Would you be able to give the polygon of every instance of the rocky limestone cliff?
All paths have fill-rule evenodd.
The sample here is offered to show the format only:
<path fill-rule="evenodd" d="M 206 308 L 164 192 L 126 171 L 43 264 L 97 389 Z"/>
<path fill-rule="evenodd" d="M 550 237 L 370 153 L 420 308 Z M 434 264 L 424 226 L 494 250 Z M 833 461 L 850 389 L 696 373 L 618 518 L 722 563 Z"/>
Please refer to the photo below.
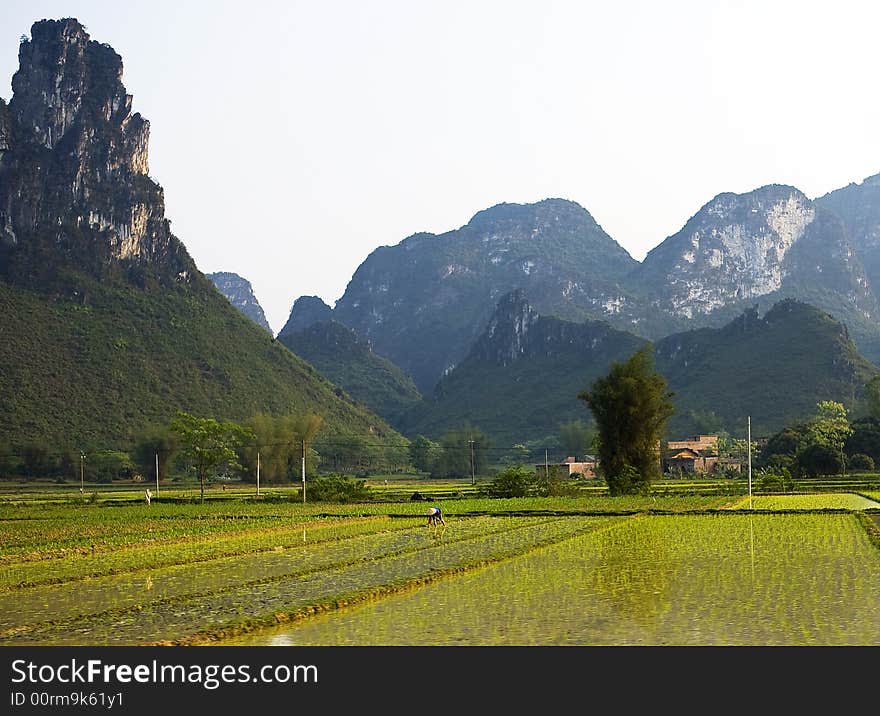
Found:
<path fill-rule="evenodd" d="M 574 351 L 585 358 L 604 349 L 606 340 L 620 341 L 621 336 L 626 336 L 627 342 L 636 336 L 613 329 L 607 322 L 588 320 L 579 324 L 550 316 L 541 316 L 532 308 L 523 290 L 516 290 L 502 297 L 484 331 L 475 343 L 468 356 L 468 360 L 475 360 L 503 367 L 509 366 L 516 362 L 537 359 L 549 359 Z"/>
<path fill-rule="evenodd" d="M 788 274 L 786 258 L 795 243 L 804 237 L 806 229 L 815 219 L 816 211 L 809 199 L 793 187 L 771 186 L 743 195 L 725 193 L 717 196 L 688 221 L 681 231 L 666 240 L 648 254 L 637 274 L 651 284 L 654 294 L 673 313 L 691 318 L 698 314 L 707 314 L 731 302 L 753 299 L 779 290 Z"/>
<path fill-rule="evenodd" d="M 264 312 L 255 295 L 250 282 L 237 274 L 230 272 L 214 272 L 206 275 L 234 307 L 257 324 L 271 333 L 271 328 L 265 316 Z"/>
<path fill-rule="evenodd" d="M 4 100 L 0 97 L 0 160 L 2 160 L 3 155 L 8 151 L 11 145 L 11 118 L 8 106 Z"/>
<path fill-rule="evenodd" d="M 744 308 L 757 302 L 769 305 L 785 297 L 811 301 L 845 321 L 862 324 L 859 331 L 866 337 L 880 310 L 862 264 L 848 238 L 843 223 L 835 214 L 809 199 L 796 188 L 772 184 L 745 194 L 721 193 L 699 210 L 680 231 L 653 249 L 626 281 L 632 291 L 640 291 L 656 316 L 668 316 L 668 321 L 657 323 L 666 331 L 654 330 L 647 333 L 657 337 L 673 332 L 670 328 L 722 324 Z"/>
<path fill-rule="evenodd" d="M 539 315 L 529 304 L 522 289 L 518 289 L 502 297 L 484 332 L 474 345 L 471 354 L 477 356 L 482 360 L 505 366 L 517 360 L 525 353 L 527 340 L 531 337 L 530 329 L 539 319 Z"/>
<path fill-rule="evenodd" d="M 332 317 L 332 308 L 317 296 L 301 296 L 294 302 L 287 322 L 278 334 L 279 337 L 289 333 L 306 330 L 315 324 L 330 321 Z"/>
<path fill-rule="evenodd" d="M 30 39 L 22 40 L 19 50 L 20 67 L 12 79 L 13 97 L 6 108 L 0 108 L 0 275 L 11 281 L 36 286 L 53 279 L 66 264 L 99 277 L 118 274 L 140 282 L 156 278 L 164 283 L 189 280 L 195 268 L 183 245 L 173 236 L 164 213 L 163 189 L 148 177 L 149 122 L 132 110 L 132 100 L 122 83 L 122 58 L 108 45 L 93 41 L 75 18 L 34 22 Z"/>
<path fill-rule="evenodd" d="M 280 416 L 312 413 L 324 416 L 322 435 L 369 435 L 394 445 L 404 442 L 382 419 L 363 408 L 232 306 L 194 264 L 165 219 L 162 190 L 147 174 L 148 123 L 131 110 L 131 100 L 121 83 L 122 62 L 111 47 L 93 42 L 75 19 L 38 21 L 20 48 L 21 65 L 13 81 L 15 93 L 9 105 L 0 103 L 0 293 L 0 397 L 0 442 L 17 451 L 30 442 L 85 450 L 130 449 L 150 426 L 167 425 L 178 410 L 242 423 L 259 413 Z"/>

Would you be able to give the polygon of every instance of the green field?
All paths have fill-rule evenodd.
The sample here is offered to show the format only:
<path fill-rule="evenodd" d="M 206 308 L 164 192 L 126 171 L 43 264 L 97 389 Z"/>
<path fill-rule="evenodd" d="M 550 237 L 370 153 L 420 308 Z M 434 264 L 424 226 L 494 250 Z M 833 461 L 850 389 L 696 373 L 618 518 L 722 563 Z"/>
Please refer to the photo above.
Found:
<path fill-rule="evenodd" d="M 660 489 L 643 496 L 611 497 L 596 489 L 584 489 L 575 497 L 490 499 L 475 495 L 458 497 L 470 484 L 390 480 L 384 497 L 358 504 L 302 503 L 295 488 L 264 490 L 258 499 L 252 486 L 210 491 L 206 503 L 195 501 L 192 488 L 162 488 L 159 499 L 146 506 L 140 489 L 107 489 L 93 495 L 44 485 L 0 492 L 0 645 L 231 644 L 245 643 L 350 644 L 879 644 L 880 506 L 871 492 L 749 496 L 732 489 Z M 447 528 L 428 528 L 424 514 L 437 501 L 447 514 Z M 390 495 L 431 487 L 436 498 L 430 503 Z"/>
<path fill-rule="evenodd" d="M 227 642 L 242 645 L 469 645 L 880 645 L 880 583 L 874 578 L 880 568 L 880 554 L 851 515 L 730 515 L 655 516 L 620 521 L 608 529 L 592 531 L 455 579 L 443 580 L 417 591 Z"/>

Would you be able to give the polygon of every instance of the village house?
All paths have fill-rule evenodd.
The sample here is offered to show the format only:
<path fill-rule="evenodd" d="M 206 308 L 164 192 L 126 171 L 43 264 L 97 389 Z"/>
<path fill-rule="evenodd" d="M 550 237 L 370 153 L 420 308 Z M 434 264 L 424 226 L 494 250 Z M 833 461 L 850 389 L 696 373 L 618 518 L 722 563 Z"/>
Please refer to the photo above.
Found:
<path fill-rule="evenodd" d="M 574 456 L 567 457 L 562 463 L 542 463 L 534 465 L 536 474 L 544 476 L 546 474 L 553 477 L 592 478 L 596 477 L 596 458 L 588 454 L 582 461 L 578 461 Z"/>
<path fill-rule="evenodd" d="M 679 471 L 689 473 L 712 473 L 719 470 L 718 435 L 697 435 L 684 440 L 667 442 L 667 453 L 663 462 L 664 471 Z"/>

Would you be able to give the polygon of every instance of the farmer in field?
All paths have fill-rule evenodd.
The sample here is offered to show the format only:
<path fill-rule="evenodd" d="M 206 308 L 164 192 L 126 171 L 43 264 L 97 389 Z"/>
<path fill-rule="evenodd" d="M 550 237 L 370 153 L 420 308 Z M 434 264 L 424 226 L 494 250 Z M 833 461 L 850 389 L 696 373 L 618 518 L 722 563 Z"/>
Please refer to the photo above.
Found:
<path fill-rule="evenodd" d="M 438 522 L 446 526 L 446 524 L 442 514 L 441 508 L 438 506 L 433 506 L 428 509 L 427 516 L 427 526 L 430 526 L 438 523 Z"/>

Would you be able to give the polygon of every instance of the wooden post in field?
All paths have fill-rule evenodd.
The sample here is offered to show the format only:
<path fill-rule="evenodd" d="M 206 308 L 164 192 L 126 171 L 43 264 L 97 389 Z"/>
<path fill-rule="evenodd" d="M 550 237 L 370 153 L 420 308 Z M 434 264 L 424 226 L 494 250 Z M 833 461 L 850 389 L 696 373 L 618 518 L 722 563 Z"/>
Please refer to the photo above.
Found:
<path fill-rule="evenodd" d="M 306 471 L 305 448 L 305 439 L 302 442 L 302 483 L 303 503 L 307 502 L 306 501 Z"/>
<path fill-rule="evenodd" d="M 259 498 L 260 492 L 260 454 L 258 450 L 257 454 L 256 473 L 256 493 Z"/>
<path fill-rule="evenodd" d="M 159 492 L 159 468 L 158 453 L 156 453 L 155 456 L 156 481 L 156 495 L 158 498 Z"/>

